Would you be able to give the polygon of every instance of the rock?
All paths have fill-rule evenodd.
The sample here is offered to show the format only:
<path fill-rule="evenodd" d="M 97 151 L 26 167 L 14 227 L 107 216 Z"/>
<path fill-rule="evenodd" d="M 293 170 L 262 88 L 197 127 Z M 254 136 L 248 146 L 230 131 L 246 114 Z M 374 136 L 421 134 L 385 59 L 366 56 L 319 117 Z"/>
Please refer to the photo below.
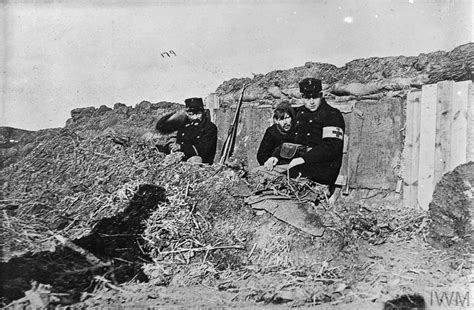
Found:
<path fill-rule="evenodd" d="M 429 212 L 431 220 L 430 229 L 429 227 L 431 241 L 435 246 L 450 247 L 457 244 L 462 245 L 466 244 L 472 246 L 474 239 L 472 232 L 472 220 L 474 213 L 474 191 L 473 187 L 474 181 L 474 162 L 470 162 L 459 166 L 452 171 L 445 174 L 435 187 L 432 201 L 429 205 Z"/>
<path fill-rule="evenodd" d="M 104 115 L 106 112 L 111 111 L 113 110 L 105 105 L 101 105 L 97 110 L 97 114 L 100 115 Z"/>
<path fill-rule="evenodd" d="M 114 110 L 116 113 L 127 114 L 129 110 L 127 105 L 126 105 L 122 103 L 117 103 L 115 104 L 114 105 Z"/>
<path fill-rule="evenodd" d="M 81 118 L 90 117 L 93 115 L 96 109 L 93 107 L 87 107 L 85 108 L 78 108 L 71 110 L 71 112 L 70 113 L 73 120 L 74 121 L 75 121 Z"/>
<path fill-rule="evenodd" d="M 150 109 L 152 104 L 148 101 L 144 101 L 140 102 L 140 103 L 136 105 L 136 109 L 142 110 L 146 110 L 146 111 Z"/>

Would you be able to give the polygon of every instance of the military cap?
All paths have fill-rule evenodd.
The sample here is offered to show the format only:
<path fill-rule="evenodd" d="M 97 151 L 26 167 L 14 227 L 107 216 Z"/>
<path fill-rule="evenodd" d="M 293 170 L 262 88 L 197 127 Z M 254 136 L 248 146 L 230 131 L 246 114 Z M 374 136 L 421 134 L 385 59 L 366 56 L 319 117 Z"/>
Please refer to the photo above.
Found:
<path fill-rule="evenodd" d="M 189 99 L 185 99 L 186 111 L 191 112 L 195 112 L 204 111 L 204 107 L 202 98 L 187 98 Z"/>
<path fill-rule="evenodd" d="M 322 89 L 322 84 L 321 80 L 314 78 L 305 78 L 299 83 L 300 91 L 303 97 L 308 98 L 318 98 Z"/>

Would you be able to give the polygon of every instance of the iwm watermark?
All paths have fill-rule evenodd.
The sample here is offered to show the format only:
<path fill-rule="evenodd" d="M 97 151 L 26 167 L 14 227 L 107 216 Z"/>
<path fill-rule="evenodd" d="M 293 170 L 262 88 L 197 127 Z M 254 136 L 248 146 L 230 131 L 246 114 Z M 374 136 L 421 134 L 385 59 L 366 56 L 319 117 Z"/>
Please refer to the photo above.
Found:
<path fill-rule="evenodd" d="M 431 306 L 434 307 L 470 307 L 471 303 L 470 302 L 470 298 L 469 291 L 464 292 L 456 291 L 432 291 L 430 295 L 430 300 L 428 301 Z"/>

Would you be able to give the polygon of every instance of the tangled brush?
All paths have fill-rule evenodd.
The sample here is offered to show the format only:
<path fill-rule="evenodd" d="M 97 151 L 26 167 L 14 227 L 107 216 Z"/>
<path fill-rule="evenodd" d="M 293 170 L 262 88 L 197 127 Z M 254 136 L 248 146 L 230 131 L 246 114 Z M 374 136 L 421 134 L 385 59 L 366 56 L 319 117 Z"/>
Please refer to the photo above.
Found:
<path fill-rule="evenodd" d="M 0 181 L 2 189 L 0 208 L 5 211 L 2 214 L 1 242 L 3 247 L 12 252 L 20 252 L 43 249 L 55 244 L 53 235 L 58 232 L 69 239 L 76 239 L 87 234 L 100 219 L 111 216 L 123 210 L 141 183 L 153 183 L 164 155 L 157 152 L 154 147 L 138 142 L 131 147 L 120 145 L 107 136 L 101 136 L 91 139 L 85 139 L 67 129 L 62 129 L 52 137 L 40 142 L 28 155 L 18 162 L 2 170 Z"/>

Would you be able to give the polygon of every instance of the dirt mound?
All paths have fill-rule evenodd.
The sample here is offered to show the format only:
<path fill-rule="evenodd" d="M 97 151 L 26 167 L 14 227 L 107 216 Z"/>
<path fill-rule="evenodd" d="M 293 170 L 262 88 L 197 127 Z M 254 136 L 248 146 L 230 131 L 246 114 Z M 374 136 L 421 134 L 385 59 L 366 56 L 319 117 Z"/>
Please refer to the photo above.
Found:
<path fill-rule="evenodd" d="M 452 171 L 444 175 L 435 188 L 432 201 L 429 205 L 429 211 L 431 220 L 430 229 L 430 236 L 434 245 L 442 247 L 450 247 L 456 245 L 470 252 L 474 244 L 474 239 L 472 223 L 472 219 L 474 215 L 474 191 L 473 187 L 474 181 L 474 162 L 470 162 L 459 166 Z"/>
<path fill-rule="evenodd" d="M 62 129 L 38 144 L 25 158 L 15 164 L 4 169 L 0 178 L 2 206 L 7 212 L 2 213 L 2 245 L 11 253 L 35 250 L 41 251 L 55 243 L 52 233 L 61 232 L 66 238 L 75 239 L 88 234 L 96 222 L 105 217 L 110 217 L 126 207 L 131 195 L 140 184 L 153 183 L 154 171 L 164 157 L 154 147 L 138 141 L 131 147 L 126 147 L 113 141 L 110 136 L 100 136 L 93 139 L 86 139 L 67 129 Z"/>
<path fill-rule="evenodd" d="M 92 107 L 82 108 L 78 108 L 71 111 L 71 118 L 67 120 L 65 128 L 75 131 L 85 137 L 93 137 L 102 133 L 109 133 L 117 136 L 124 135 L 128 137 L 135 138 L 141 137 L 146 134 L 154 134 L 154 126 L 157 119 L 160 115 L 178 110 L 183 106 L 176 103 L 167 102 L 151 103 L 147 101 L 143 101 L 134 107 L 119 103 L 114 104 L 113 109 L 103 105 L 98 108 Z"/>
<path fill-rule="evenodd" d="M 146 281 L 146 277 L 141 270 L 143 262 L 151 261 L 149 255 L 143 251 L 144 241 L 141 237 L 145 227 L 144 222 L 159 202 L 165 201 L 164 189 L 154 185 L 140 185 L 131 199 L 129 205 L 122 211 L 111 217 L 100 220 L 88 235 L 72 242 L 59 235 L 53 236 L 63 242 L 52 251 L 31 252 L 12 259 L 5 263 L 0 263 L 1 279 L 1 295 L 6 302 L 23 297 L 23 292 L 30 288 L 30 281 L 51 285 L 54 293 L 68 293 L 71 302 L 78 302 L 84 292 L 92 292 L 96 285 L 93 276 L 104 275 L 114 283 L 123 283 L 131 280 Z"/>
<path fill-rule="evenodd" d="M 77 291 L 90 293 L 99 287 L 111 287 L 127 281 L 150 280 L 152 284 L 175 288 L 205 285 L 223 290 L 238 291 L 244 300 L 271 302 L 324 302 L 344 299 L 342 291 L 348 289 L 350 278 L 344 275 L 350 268 L 354 246 L 362 241 L 375 245 L 402 238 L 411 238 L 423 231 L 424 218 L 405 215 L 391 211 L 339 205 L 330 207 L 324 193 L 324 187 L 306 180 L 289 180 L 284 175 L 267 181 L 246 171 L 243 164 L 231 161 L 227 166 L 194 165 L 180 161 L 179 153 L 166 157 L 146 142 L 131 139 L 129 144 L 118 143 L 109 135 L 84 138 L 64 128 L 35 149 L 21 161 L 4 169 L 2 176 L 2 207 L 8 211 L 2 213 L 2 245 L 8 254 L 16 254 L 17 258 L 8 260 L 2 267 L 10 270 L 10 282 L 19 284 L 10 288 L 9 299 L 27 289 L 30 280 L 53 285 L 54 292 L 69 292 L 77 302 Z M 269 213 L 254 210 L 244 203 L 244 196 L 269 191 L 274 195 L 297 200 L 312 195 L 307 203 L 326 225 L 327 230 L 321 238 L 316 238 L 275 218 Z M 92 254 L 101 264 L 95 265 L 88 260 L 72 261 L 70 266 L 65 264 L 71 254 L 58 239 L 58 234 Z M 51 273 L 47 276 L 43 269 L 34 267 L 48 255 L 54 259 L 49 266 Z M 80 278 L 75 289 L 60 279 L 71 273 Z M 296 275 L 305 279 L 304 284 L 291 282 Z M 53 253 L 46 251 L 55 247 L 59 250 Z M 282 287 L 275 284 L 284 281 Z"/>
<path fill-rule="evenodd" d="M 49 132 L 54 132 L 56 129 L 50 129 L 38 131 L 37 132 L 8 127 L 0 127 L 0 169 L 1 169 L 16 162 L 20 159 L 28 154 L 35 146 L 34 142 L 39 139 L 43 136 L 47 136 Z"/>
<path fill-rule="evenodd" d="M 243 101 L 264 104 L 273 104 L 277 101 L 300 98 L 298 82 L 305 77 L 316 77 L 323 80 L 323 89 L 327 92 L 338 96 L 370 94 L 389 91 L 407 89 L 446 80 L 462 81 L 472 79 L 471 68 L 474 64 L 474 43 L 469 43 L 455 48 L 451 52 L 438 51 L 417 56 L 377 57 L 354 60 L 339 68 L 330 64 L 308 62 L 303 66 L 285 70 L 278 70 L 263 74 L 256 75 L 252 78 L 235 78 L 221 84 L 216 91 L 224 105 L 234 105 L 238 100 L 243 84 L 248 84 Z M 369 83 L 369 87 L 363 86 Z"/>
<path fill-rule="evenodd" d="M 166 102 L 151 103 L 147 101 L 143 101 L 134 107 L 120 103 L 116 103 L 113 108 L 103 105 L 98 108 L 92 107 L 72 109 L 71 114 L 71 118 L 67 120 L 65 128 L 47 129 L 36 131 L 29 131 L 8 127 L 0 127 L 0 169 L 8 166 L 27 156 L 33 149 L 43 142 L 51 139 L 56 136 L 58 132 L 64 129 L 68 129 L 84 138 L 92 138 L 98 136 L 106 135 L 113 137 L 126 143 L 132 140 L 140 140 L 152 143 L 164 143 L 168 137 L 156 134 L 154 129 L 156 121 L 161 115 L 181 109 L 182 105 L 176 103 Z"/>
<path fill-rule="evenodd" d="M 351 301 L 343 293 L 350 291 L 350 283 L 355 275 L 351 269 L 356 264 L 365 264 L 355 256 L 359 244 L 379 245 L 389 242 L 404 242 L 424 233 L 427 221 L 423 211 L 414 217 L 412 210 L 391 209 L 341 205 L 329 206 L 329 202 L 324 198 L 323 186 L 303 180 L 289 180 L 282 176 L 265 183 L 242 170 L 232 170 L 215 167 L 200 167 L 183 165 L 175 168 L 166 181 L 168 197 L 168 202 L 161 204 L 148 219 L 144 237 L 148 242 L 153 263 L 144 265 L 144 270 L 153 285 L 163 285 L 170 289 L 203 286 L 236 293 L 235 299 L 241 302 L 248 301 L 271 303 L 291 303 L 297 304 Z M 312 190 L 318 192 L 307 203 L 311 205 L 327 227 L 323 237 L 315 237 L 273 217 L 270 213 L 254 210 L 245 204 L 242 196 L 249 195 L 249 188 L 251 193 L 268 191 L 285 198 L 302 199 Z"/>

